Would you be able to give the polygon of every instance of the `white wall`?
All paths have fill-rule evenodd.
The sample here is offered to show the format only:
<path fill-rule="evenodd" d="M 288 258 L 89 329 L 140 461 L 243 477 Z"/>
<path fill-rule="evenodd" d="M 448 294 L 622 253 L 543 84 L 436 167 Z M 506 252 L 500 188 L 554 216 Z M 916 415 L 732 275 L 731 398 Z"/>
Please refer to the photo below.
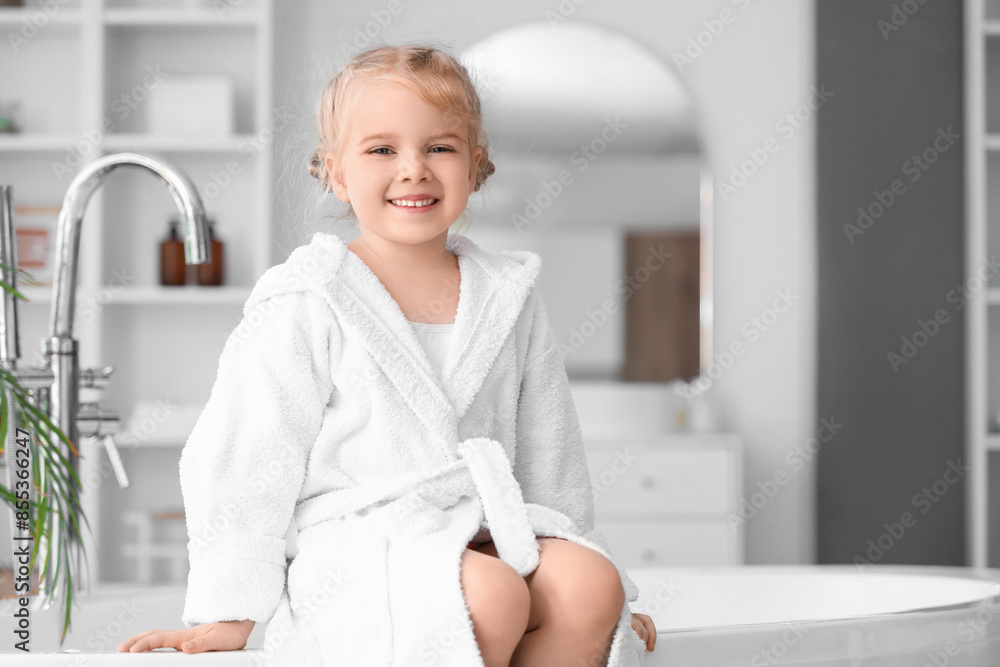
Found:
<path fill-rule="evenodd" d="M 733 167 L 748 158 L 748 151 L 772 149 L 760 169 L 724 201 L 716 188 L 714 235 L 716 349 L 743 342 L 744 353 L 717 379 L 713 391 L 724 429 L 742 433 L 747 445 L 745 486 L 748 494 L 781 470 L 789 477 L 746 525 L 748 563 L 810 563 L 814 561 L 814 466 L 796 470 L 785 455 L 806 443 L 818 426 L 815 411 L 815 313 L 814 112 L 806 107 L 813 82 L 813 3 L 806 0 L 673 0 L 654 2 L 535 2 L 473 3 L 445 0 L 416 4 L 405 0 L 332 3 L 304 0 L 283 0 L 276 11 L 275 105 L 290 107 L 294 119 L 279 132 L 276 145 L 277 184 L 275 262 L 325 224 L 316 221 L 331 211 L 306 169 L 316 138 L 314 105 L 321 89 L 343 59 L 341 45 L 353 42 L 366 27 L 376 28 L 374 39 L 348 46 L 352 52 L 380 43 L 428 41 L 456 52 L 498 30 L 572 8 L 569 18 L 604 25 L 629 35 L 670 62 L 700 35 L 708 47 L 680 72 L 699 106 L 707 156 L 718 178 L 729 180 Z M 798 298 L 757 340 L 749 335 L 755 317 L 763 316 L 781 289 Z M 798 110 L 803 123 L 789 134 L 779 122 Z M 721 18 L 714 37 L 705 24 Z"/>

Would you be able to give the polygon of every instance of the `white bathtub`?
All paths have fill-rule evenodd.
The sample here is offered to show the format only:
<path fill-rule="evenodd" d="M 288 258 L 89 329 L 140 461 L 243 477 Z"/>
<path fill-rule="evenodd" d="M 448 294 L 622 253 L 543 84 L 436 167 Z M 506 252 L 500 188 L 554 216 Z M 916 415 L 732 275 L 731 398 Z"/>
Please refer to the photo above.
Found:
<path fill-rule="evenodd" d="M 752 566 L 737 568 L 633 568 L 628 571 L 642 591 L 632 611 L 650 614 L 658 629 L 656 651 L 646 654 L 646 667 L 759 667 L 772 664 L 818 667 L 1000 667 L 1000 570 L 887 566 L 871 566 L 862 572 L 851 566 Z M 1 666 L 16 665 L 115 665 L 154 661 L 158 667 L 197 664 L 259 666 L 264 626 L 255 627 L 247 650 L 189 656 L 171 651 L 138 654 L 116 653 L 115 646 L 127 637 L 153 627 L 180 629 L 184 587 L 134 588 L 114 586 L 88 595 L 73 613 L 74 626 L 60 652 L 56 644 L 59 620 L 50 608 L 33 616 L 33 646 L 36 651 L 29 655 L 11 652 L 12 620 L 6 606 L 0 615 Z"/>

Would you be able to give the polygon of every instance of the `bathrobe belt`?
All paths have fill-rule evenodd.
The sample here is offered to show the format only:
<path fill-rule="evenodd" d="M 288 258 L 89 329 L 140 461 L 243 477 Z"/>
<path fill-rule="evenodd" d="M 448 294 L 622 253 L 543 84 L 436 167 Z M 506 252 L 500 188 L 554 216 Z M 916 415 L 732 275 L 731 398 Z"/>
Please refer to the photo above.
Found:
<path fill-rule="evenodd" d="M 475 437 L 458 442 L 457 449 L 459 459 L 433 471 L 422 471 L 389 479 L 381 483 L 334 491 L 313 497 L 299 503 L 295 511 L 295 520 L 300 531 L 317 523 L 358 513 L 366 508 L 405 496 L 408 492 L 416 490 L 422 500 L 442 510 L 452 506 L 463 496 L 476 496 L 480 499 L 498 556 L 524 576 L 533 571 L 538 564 L 539 550 L 518 482 L 514 476 L 509 459 L 502 445 L 492 438 Z"/>

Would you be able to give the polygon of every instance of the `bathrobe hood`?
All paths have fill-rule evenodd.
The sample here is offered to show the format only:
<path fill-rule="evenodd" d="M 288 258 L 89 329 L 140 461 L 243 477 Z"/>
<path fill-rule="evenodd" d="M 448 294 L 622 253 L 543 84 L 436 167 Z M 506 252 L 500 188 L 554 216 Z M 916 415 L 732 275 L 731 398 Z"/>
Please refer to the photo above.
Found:
<path fill-rule="evenodd" d="M 190 574 L 183 618 L 185 625 L 247 619 L 266 624 L 265 653 L 271 665 L 425 665 L 466 667 L 483 664 L 460 582 L 460 562 L 468 541 L 481 529 L 488 529 L 501 559 L 525 577 L 539 564 L 538 536 L 560 537 L 600 552 L 616 567 L 627 597 L 601 667 L 641 666 L 646 646 L 631 627 L 630 603 L 639 592 L 594 525 L 593 493 L 576 413 L 560 349 L 536 286 L 542 259 L 530 251 L 487 251 L 463 235 L 449 234 L 445 246 L 457 255 L 460 272 L 458 307 L 440 379 L 399 306 L 368 266 L 337 236 L 321 232 L 259 278 L 243 308 L 243 319 L 225 343 L 212 393 L 181 454 L 180 473 L 189 537 Z"/>

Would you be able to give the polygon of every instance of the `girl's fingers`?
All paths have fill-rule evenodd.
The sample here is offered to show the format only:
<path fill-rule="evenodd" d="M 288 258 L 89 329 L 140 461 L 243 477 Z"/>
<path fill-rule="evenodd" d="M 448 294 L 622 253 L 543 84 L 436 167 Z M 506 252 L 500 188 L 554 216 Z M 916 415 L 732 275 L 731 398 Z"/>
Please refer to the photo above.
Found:
<path fill-rule="evenodd" d="M 647 626 L 648 636 L 647 642 L 649 647 L 648 651 L 654 651 L 656 640 L 656 630 L 651 618 L 645 615 L 642 621 Z"/>
<path fill-rule="evenodd" d="M 148 636 L 159 632 L 163 632 L 163 630 L 157 629 L 151 629 L 135 635 L 127 639 L 119 645 L 117 648 L 119 652 L 128 652 L 132 646 L 140 640 Z"/>
<path fill-rule="evenodd" d="M 210 649 L 208 635 L 200 637 L 194 638 L 182 642 L 179 648 L 186 653 L 197 653 L 206 651 Z"/>
<path fill-rule="evenodd" d="M 655 646 L 656 636 L 655 627 L 650 616 L 643 614 L 633 613 L 633 627 L 642 640 L 646 643 L 647 651 L 652 652 Z"/>
<path fill-rule="evenodd" d="M 634 631 L 639 635 L 642 640 L 647 641 L 647 631 L 644 625 L 641 621 L 641 619 L 636 616 L 633 616 L 632 625 Z"/>
<path fill-rule="evenodd" d="M 180 644 L 185 641 L 188 641 L 192 634 L 189 629 L 184 631 L 157 631 L 137 641 L 127 652 L 139 652 L 148 651 L 153 649 L 171 647 L 180 650 Z"/>

